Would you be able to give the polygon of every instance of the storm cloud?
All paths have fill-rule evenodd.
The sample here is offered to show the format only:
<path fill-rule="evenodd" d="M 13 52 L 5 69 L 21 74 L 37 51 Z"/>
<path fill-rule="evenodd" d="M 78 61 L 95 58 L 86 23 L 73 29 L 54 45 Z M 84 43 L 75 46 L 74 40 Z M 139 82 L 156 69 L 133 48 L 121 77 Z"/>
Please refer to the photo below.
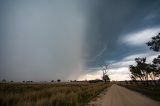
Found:
<path fill-rule="evenodd" d="M 124 45 L 121 41 L 119 44 L 119 39 L 124 36 L 129 35 L 134 32 L 136 32 L 155 27 L 159 27 L 160 24 L 159 19 L 159 15 L 160 9 L 158 5 L 160 2 L 158 1 L 145 1 L 128 0 L 118 1 L 111 0 L 105 1 L 98 1 L 96 0 L 94 5 L 92 5 L 90 11 L 85 14 L 89 14 L 88 19 L 88 26 L 86 30 L 86 41 L 87 45 L 84 51 L 90 54 L 85 57 L 88 61 L 87 66 L 91 66 L 91 67 L 104 64 L 110 60 L 116 60 L 122 58 L 127 55 L 130 55 L 133 50 L 133 53 L 137 52 L 141 52 L 147 49 L 145 48 L 147 47 L 140 47 L 132 48 L 128 45 Z M 141 36 L 142 37 L 147 36 L 147 32 L 146 34 Z M 149 34 L 151 33 L 148 33 L 148 36 L 152 37 Z M 131 41 L 129 42 L 135 42 L 133 41 L 135 40 Z M 150 16 L 153 15 L 154 13 L 154 16 Z M 90 3 L 87 4 L 90 5 Z"/>
<path fill-rule="evenodd" d="M 85 79 L 86 73 L 93 73 L 91 77 L 95 78 L 101 69 L 100 67 L 106 64 L 111 64 L 110 69 L 114 80 L 116 75 L 121 75 L 123 79 L 127 78 L 127 68 L 129 63 L 133 63 L 134 59 L 127 60 L 128 57 L 137 56 L 140 54 L 146 54 L 144 56 L 154 57 L 158 54 L 151 52 L 145 44 L 150 38 L 160 32 L 160 0 L 122 0 L 124 1 L 116 0 L 86 0 L 82 1 L 78 0 L 48 0 L 44 1 L 38 0 L 32 1 L 10 0 L 6 1 L 1 0 L 0 3 L 0 64 L 0 79 L 5 78 L 9 80 L 33 80 L 37 81 L 57 79 L 59 78 L 63 80 L 72 79 Z"/>
<path fill-rule="evenodd" d="M 2 39 L 1 46 L 1 77 L 9 79 L 20 80 L 48 80 L 60 78 L 60 79 L 65 80 L 69 78 L 75 79 L 78 73 L 81 68 L 81 64 L 82 60 L 81 57 L 81 53 L 83 34 L 85 24 L 82 16 L 78 12 L 76 4 L 74 1 L 67 1 L 69 2 L 63 1 L 35 1 L 37 2 L 29 1 L 12 1 L 8 2 L 4 2 L 1 8 L 1 34 L 1 41 Z"/>

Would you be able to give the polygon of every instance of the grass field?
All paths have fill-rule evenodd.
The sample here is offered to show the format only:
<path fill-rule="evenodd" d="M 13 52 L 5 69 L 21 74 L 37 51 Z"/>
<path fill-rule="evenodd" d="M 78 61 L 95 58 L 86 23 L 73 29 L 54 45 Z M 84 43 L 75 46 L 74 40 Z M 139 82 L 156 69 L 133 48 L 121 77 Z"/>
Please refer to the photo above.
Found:
<path fill-rule="evenodd" d="M 102 91 L 109 86 L 109 84 L 99 83 L 95 84 L 83 83 L 73 83 L 75 84 L 67 83 L 40 83 L 31 84 L 17 83 L 0 83 L 0 106 L 83 106 L 84 104 L 88 102 Z"/>
<path fill-rule="evenodd" d="M 121 85 L 127 88 L 138 92 L 144 95 L 148 96 L 153 99 L 159 101 L 160 101 L 160 86 L 149 86 L 139 85 L 133 84 L 130 84 L 126 85 Z"/>

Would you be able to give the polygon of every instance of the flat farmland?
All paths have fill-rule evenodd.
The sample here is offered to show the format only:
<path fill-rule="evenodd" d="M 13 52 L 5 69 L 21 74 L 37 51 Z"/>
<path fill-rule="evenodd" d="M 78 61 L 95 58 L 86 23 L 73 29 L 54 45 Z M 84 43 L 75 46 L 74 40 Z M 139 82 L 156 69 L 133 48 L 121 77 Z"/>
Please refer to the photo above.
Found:
<path fill-rule="evenodd" d="M 0 83 L 0 106 L 82 106 L 84 105 L 96 96 L 105 89 L 110 86 L 110 84 L 98 83 L 94 84 L 86 83 Z"/>

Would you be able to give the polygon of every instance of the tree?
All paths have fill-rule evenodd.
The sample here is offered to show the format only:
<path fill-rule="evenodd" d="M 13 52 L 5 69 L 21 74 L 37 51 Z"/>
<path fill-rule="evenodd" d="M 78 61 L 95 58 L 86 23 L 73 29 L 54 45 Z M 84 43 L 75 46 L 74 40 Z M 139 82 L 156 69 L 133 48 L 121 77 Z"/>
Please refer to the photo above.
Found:
<path fill-rule="evenodd" d="M 152 36 L 152 40 L 146 43 L 150 48 L 152 50 L 156 52 L 160 51 L 160 32 L 157 36 L 153 37 Z"/>
<path fill-rule="evenodd" d="M 130 76 L 133 81 L 141 80 L 142 81 L 146 81 L 148 85 L 149 76 L 150 77 L 151 77 L 151 73 L 152 74 L 150 69 L 149 68 L 150 66 L 151 65 L 146 63 L 146 58 L 135 58 L 135 62 L 138 64 L 136 66 L 130 65 L 129 70 L 130 68 L 131 75 Z"/>
<path fill-rule="evenodd" d="M 148 68 L 147 66 L 147 71 L 148 69 L 150 79 L 154 82 L 155 86 L 156 84 L 157 86 L 156 79 L 159 75 L 157 72 L 159 71 L 156 69 L 154 64 L 149 64 Z"/>
<path fill-rule="evenodd" d="M 151 73 L 147 70 L 148 64 L 146 62 L 146 58 L 135 58 L 136 64 L 137 62 L 137 67 L 141 72 L 143 80 L 149 81 L 148 80 L 148 76 L 149 78 L 148 74 Z"/>
<path fill-rule="evenodd" d="M 158 56 L 156 57 L 158 58 L 154 58 L 152 62 L 152 66 L 151 64 L 152 67 L 152 71 L 155 73 L 153 73 L 155 77 L 159 78 L 160 80 L 160 55 Z M 154 80 L 155 80 L 155 79 L 154 78 Z"/>
<path fill-rule="evenodd" d="M 108 81 L 110 81 L 110 79 L 108 75 L 103 75 L 103 79 L 105 82 L 106 83 Z"/>
<path fill-rule="evenodd" d="M 4 78 L 2 81 L 3 82 L 7 82 Z"/>
<path fill-rule="evenodd" d="M 149 77 L 155 84 L 156 85 L 157 85 L 155 80 L 158 78 L 160 79 L 160 55 L 156 58 L 154 58 L 151 64 L 147 64 L 146 62 L 146 58 L 135 58 L 135 60 L 137 64 L 136 66 L 130 65 L 129 69 L 130 69 L 131 74 L 130 76 L 132 80 L 136 80 L 147 81 L 147 85 L 148 83 Z M 152 40 L 146 43 L 150 48 L 152 50 L 156 52 L 159 52 L 160 50 L 160 32 L 157 36 L 153 37 L 152 36 Z"/>
<path fill-rule="evenodd" d="M 131 73 L 131 75 L 130 76 L 133 81 L 135 80 L 139 80 L 143 81 L 143 74 L 140 69 L 136 66 L 131 65 L 130 64 L 129 69 Z"/>
<path fill-rule="evenodd" d="M 160 56 L 158 56 L 158 57 L 154 59 L 152 64 L 147 64 L 146 62 L 146 58 L 136 58 L 135 60 L 137 64 L 136 66 L 130 65 L 129 69 L 130 69 L 131 74 L 130 76 L 133 81 L 137 80 L 146 81 L 147 83 L 147 85 L 150 78 L 154 83 L 156 86 L 157 84 L 155 80 L 160 77 L 160 66 L 159 68 L 160 62 Z"/>
<path fill-rule="evenodd" d="M 57 82 L 61 82 L 61 80 L 59 79 L 57 79 Z"/>
<path fill-rule="evenodd" d="M 103 74 L 102 78 L 106 84 L 107 81 L 110 81 L 110 79 L 107 73 L 109 72 L 107 70 L 109 65 L 106 65 L 104 66 L 102 72 L 103 70 Z"/>
<path fill-rule="evenodd" d="M 159 78 L 160 80 L 160 55 L 158 55 L 157 58 L 154 58 L 151 65 L 150 64 L 149 70 L 151 70 L 152 75 L 151 79 L 156 80 L 156 78 Z M 160 32 L 157 36 L 153 37 L 152 36 L 152 40 L 146 43 L 150 48 L 152 50 L 156 52 L 160 52 Z"/>

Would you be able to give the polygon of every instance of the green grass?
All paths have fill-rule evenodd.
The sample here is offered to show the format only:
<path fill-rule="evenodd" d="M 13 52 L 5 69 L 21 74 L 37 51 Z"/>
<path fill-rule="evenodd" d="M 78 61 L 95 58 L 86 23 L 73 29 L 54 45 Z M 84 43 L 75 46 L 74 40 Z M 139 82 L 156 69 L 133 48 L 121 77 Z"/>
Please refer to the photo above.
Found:
<path fill-rule="evenodd" d="M 96 96 L 102 91 L 110 85 L 108 84 L 99 83 L 97 84 L 88 84 L 90 83 L 82 84 L 78 83 L 74 84 L 69 84 L 71 83 L 65 84 L 66 83 L 48 84 L 32 84 L 14 83 L 1 83 L 0 86 L 0 106 L 82 106 Z"/>
<path fill-rule="evenodd" d="M 134 85 L 121 85 L 127 88 L 138 92 L 151 98 L 155 100 L 160 101 L 160 86 L 150 86 L 138 85 L 132 84 Z"/>

